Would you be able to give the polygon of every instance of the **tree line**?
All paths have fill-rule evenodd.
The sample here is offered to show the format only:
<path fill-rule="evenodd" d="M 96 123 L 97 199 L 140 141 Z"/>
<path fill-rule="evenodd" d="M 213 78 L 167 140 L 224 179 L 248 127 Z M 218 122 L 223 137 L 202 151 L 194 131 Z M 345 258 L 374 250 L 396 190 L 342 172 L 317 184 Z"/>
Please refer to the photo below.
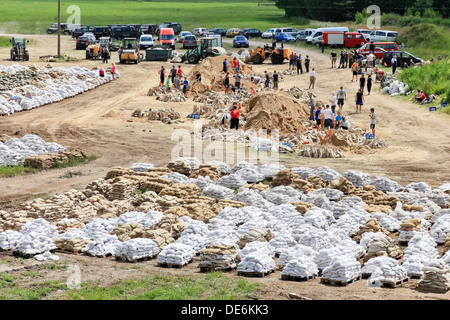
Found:
<path fill-rule="evenodd" d="M 366 9 L 372 5 L 376 5 L 380 8 L 381 14 L 393 13 L 402 15 L 409 14 L 421 15 L 425 13 L 429 15 L 440 16 L 444 18 L 448 18 L 450 13 L 450 1 L 448 0 L 353 0 L 273 0 L 278 8 L 285 10 L 286 17 L 304 17 L 310 19 L 322 21 L 331 21 L 336 22 L 353 20 L 357 12 L 367 14 Z"/>

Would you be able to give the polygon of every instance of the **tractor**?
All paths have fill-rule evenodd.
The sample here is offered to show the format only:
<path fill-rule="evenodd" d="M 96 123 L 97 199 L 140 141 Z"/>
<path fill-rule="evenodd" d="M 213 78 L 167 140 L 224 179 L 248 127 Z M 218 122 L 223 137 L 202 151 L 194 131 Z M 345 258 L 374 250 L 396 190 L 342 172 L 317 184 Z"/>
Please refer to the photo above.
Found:
<path fill-rule="evenodd" d="M 139 52 L 139 49 L 138 40 L 134 38 L 123 38 L 122 41 L 121 47 L 119 50 L 119 59 L 120 63 L 135 62 L 133 63 L 137 64 L 144 60 L 143 59 L 143 54 Z"/>
<path fill-rule="evenodd" d="M 111 38 L 109 37 L 101 37 L 100 39 L 99 37 L 99 42 L 88 46 L 86 49 L 86 59 L 93 59 L 95 60 L 102 57 L 102 52 L 104 47 L 108 48 L 109 53 L 108 58 L 109 60 L 110 58 L 110 54 L 112 45 L 111 42 Z"/>
<path fill-rule="evenodd" d="M 289 59 L 291 53 L 291 49 L 285 49 L 282 43 L 281 48 L 276 48 L 276 41 L 272 41 L 272 46 L 266 45 L 263 47 L 258 47 L 255 49 L 249 51 L 250 55 L 246 60 L 246 62 L 251 62 L 254 64 L 259 64 L 263 63 L 266 59 L 270 58 L 273 65 L 274 64 L 282 64 L 285 59 Z"/>
<path fill-rule="evenodd" d="M 26 43 L 30 41 L 23 38 L 17 38 L 13 37 L 10 41 L 12 45 L 12 47 L 10 51 L 10 56 L 12 61 L 20 60 L 21 61 L 29 61 L 29 53 L 27 49 L 26 48 Z"/>
<path fill-rule="evenodd" d="M 201 38 L 201 44 L 196 47 L 190 50 L 187 50 L 185 54 L 182 57 L 182 62 L 188 61 L 190 64 L 194 64 L 207 57 L 214 57 L 220 55 L 215 49 L 214 51 L 214 41 L 217 39 L 210 37 L 204 37 L 206 38 Z"/>

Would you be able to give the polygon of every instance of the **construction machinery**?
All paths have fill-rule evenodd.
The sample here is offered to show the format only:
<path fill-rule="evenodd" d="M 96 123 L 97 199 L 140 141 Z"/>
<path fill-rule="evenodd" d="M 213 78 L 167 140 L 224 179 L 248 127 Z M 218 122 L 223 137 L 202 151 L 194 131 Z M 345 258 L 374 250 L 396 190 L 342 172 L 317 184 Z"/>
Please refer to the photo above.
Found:
<path fill-rule="evenodd" d="M 131 62 L 137 64 L 144 60 L 143 59 L 143 55 L 139 50 L 138 40 L 135 38 L 125 38 L 123 39 L 122 40 L 121 47 L 119 50 L 119 59 L 120 63 L 124 63 Z"/>
<path fill-rule="evenodd" d="M 282 43 L 280 48 L 276 48 L 276 43 L 273 39 L 272 46 L 268 45 L 260 46 L 253 50 L 249 50 L 250 56 L 246 59 L 246 63 L 251 62 L 254 64 L 259 64 L 263 63 L 266 59 L 270 58 L 273 65 L 274 64 L 281 64 L 286 59 L 288 59 L 291 54 L 291 50 L 283 47 Z"/>
<path fill-rule="evenodd" d="M 10 41 L 12 45 L 12 47 L 10 51 L 10 57 L 12 61 L 17 61 L 15 60 L 24 61 L 29 61 L 29 53 L 27 49 L 26 48 L 26 43 L 30 41 L 25 39 L 26 38 L 21 38 L 13 37 Z"/>
<path fill-rule="evenodd" d="M 188 61 L 189 63 L 194 64 L 207 57 L 214 57 L 220 55 L 215 49 L 214 43 L 217 43 L 217 39 L 210 37 L 200 38 L 200 45 L 198 45 L 194 48 L 186 51 L 186 52 L 182 57 L 182 62 Z"/>
<path fill-rule="evenodd" d="M 86 59 L 93 59 L 95 60 L 102 57 L 102 53 L 104 48 L 107 48 L 109 53 L 108 58 L 109 59 L 110 59 L 110 55 L 112 44 L 111 38 L 109 37 L 101 37 L 98 42 L 88 46 L 86 49 Z"/>

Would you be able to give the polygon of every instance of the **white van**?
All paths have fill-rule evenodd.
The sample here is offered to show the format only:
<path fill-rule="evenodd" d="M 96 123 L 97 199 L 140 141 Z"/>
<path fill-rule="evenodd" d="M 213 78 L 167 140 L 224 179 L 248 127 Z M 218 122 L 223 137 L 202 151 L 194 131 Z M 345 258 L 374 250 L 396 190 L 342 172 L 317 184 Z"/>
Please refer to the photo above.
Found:
<path fill-rule="evenodd" d="M 293 28 L 277 28 L 275 31 L 275 33 L 284 33 L 293 36 L 295 38 L 299 31 L 297 29 Z"/>
<path fill-rule="evenodd" d="M 396 38 L 398 34 L 396 31 L 384 30 L 374 30 L 370 35 L 366 37 L 366 38 L 368 42 L 381 42 L 385 41 L 390 42 L 395 42 Z"/>
<path fill-rule="evenodd" d="M 349 32 L 349 31 L 348 27 L 327 27 L 325 28 L 320 28 L 316 29 L 313 33 L 305 38 L 306 43 L 312 43 L 312 39 L 315 38 L 322 36 L 324 31 L 344 32 Z"/>
<path fill-rule="evenodd" d="M 304 29 L 300 30 L 296 37 L 297 40 L 301 40 L 305 41 L 306 37 L 310 36 L 316 29 L 306 28 L 308 29 Z"/>
<path fill-rule="evenodd" d="M 153 39 L 152 35 L 146 34 L 142 34 L 139 41 L 139 46 L 140 50 L 145 50 L 145 49 L 153 47 L 154 45 Z"/>

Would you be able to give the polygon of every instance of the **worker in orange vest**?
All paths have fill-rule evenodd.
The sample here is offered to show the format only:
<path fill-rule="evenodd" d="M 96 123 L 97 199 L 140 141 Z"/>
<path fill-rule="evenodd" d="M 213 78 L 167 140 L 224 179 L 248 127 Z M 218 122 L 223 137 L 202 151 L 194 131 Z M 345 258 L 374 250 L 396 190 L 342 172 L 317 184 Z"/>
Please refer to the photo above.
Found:
<path fill-rule="evenodd" d="M 237 107 L 236 103 L 234 103 L 233 106 L 233 108 L 230 113 L 231 115 L 231 121 L 230 129 L 234 129 L 238 130 L 239 124 L 239 119 L 240 113 Z"/>

